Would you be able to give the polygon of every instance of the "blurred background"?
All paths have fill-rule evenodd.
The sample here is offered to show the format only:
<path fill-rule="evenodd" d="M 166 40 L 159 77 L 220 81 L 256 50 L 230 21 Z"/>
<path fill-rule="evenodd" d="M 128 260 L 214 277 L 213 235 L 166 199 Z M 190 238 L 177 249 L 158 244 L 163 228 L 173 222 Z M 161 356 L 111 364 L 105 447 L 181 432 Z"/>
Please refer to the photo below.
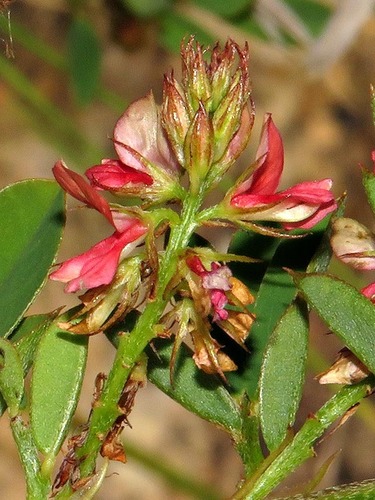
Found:
<path fill-rule="evenodd" d="M 241 44 L 248 40 L 250 48 L 250 67 L 257 118 L 251 143 L 242 161 L 250 162 L 257 146 L 263 113 L 270 111 L 284 138 L 286 162 L 282 188 L 302 180 L 332 177 L 336 196 L 348 191 L 348 214 L 373 228 L 374 224 L 362 190 L 358 164 L 370 165 L 370 153 L 374 146 L 374 133 L 370 105 L 370 84 L 375 82 L 375 21 L 373 0 L 106 0 L 0 0 L 0 187 L 27 177 L 51 177 L 51 168 L 57 159 L 63 158 L 70 167 L 82 172 L 105 157 L 113 157 L 111 138 L 115 122 L 130 102 L 152 90 L 160 102 L 163 74 L 173 68 L 180 74 L 179 49 L 181 38 L 194 34 L 201 43 L 211 44 L 231 37 Z M 228 498 L 241 478 L 241 465 L 226 435 L 185 411 L 150 384 L 138 394 L 124 439 L 128 460 L 126 465 L 113 465 L 98 498 L 104 500 L 137 499 L 141 500 L 209 498 L 216 490 L 222 498 Z M 278 491 L 279 496 L 293 494 L 293 485 L 307 482 L 330 455 L 342 448 L 320 486 L 375 477 L 375 424 L 373 404 L 369 399 L 348 423 L 316 448 L 317 456 L 287 481 L 291 489 Z M 312 378 L 330 363 L 341 346 L 313 316 L 307 388 L 296 427 L 331 394 L 330 389 L 319 385 Z M 71 210 L 59 259 L 64 259 L 84 250 L 108 233 L 108 228 L 81 210 Z M 0 497 L 13 500 L 25 498 L 22 472 L 6 421 L 4 416 L 0 428 Z M 87 420 L 96 372 L 109 370 L 114 351 L 102 338 L 91 338 L 89 366 L 75 425 Z M 73 305 L 77 299 L 63 295 L 60 283 L 49 283 L 31 312 L 46 312 L 62 304 Z M 353 282 L 361 284 L 362 276 L 347 275 Z"/>

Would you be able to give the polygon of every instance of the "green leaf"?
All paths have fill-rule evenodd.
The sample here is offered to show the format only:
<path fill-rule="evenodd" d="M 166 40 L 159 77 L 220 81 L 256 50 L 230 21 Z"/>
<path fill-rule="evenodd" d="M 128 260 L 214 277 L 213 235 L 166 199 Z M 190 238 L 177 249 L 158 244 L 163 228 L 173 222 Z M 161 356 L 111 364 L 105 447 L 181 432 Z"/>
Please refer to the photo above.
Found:
<path fill-rule="evenodd" d="M 0 338 L 0 391 L 8 407 L 11 418 L 13 418 L 17 415 L 24 391 L 23 372 L 21 361 L 15 347 L 7 340 Z"/>
<path fill-rule="evenodd" d="M 363 184 L 369 204 L 374 215 L 375 215 L 375 174 L 363 168 L 362 171 L 362 180 Z"/>
<path fill-rule="evenodd" d="M 239 230 L 233 236 L 228 249 L 228 253 L 259 259 L 262 261 L 250 266 L 246 263 L 230 262 L 229 266 L 234 274 L 250 288 L 254 293 L 258 290 L 268 266 L 269 265 L 280 242 L 277 238 L 263 235 L 253 232 Z"/>
<path fill-rule="evenodd" d="M 15 347 L 21 363 L 23 372 L 23 378 L 26 376 L 33 362 L 35 352 L 40 340 L 46 329 L 51 323 L 54 316 L 51 314 L 46 314 L 42 315 L 36 315 L 25 318 L 20 322 L 10 338 L 10 340 Z M 0 416 L 3 414 L 7 407 L 7 403 L 0 394 Z"/>
<path fill-rule="evenodd" d="M 135 15 L 141 17 L 151 17 L 160 14 L 167 9 L 171 7 L 171 0 L 122 0 L 122 3 Z"/>
<path fill-rule="evenodd" d="M 179 352 L 175 368 L 173 386 L 170 381 L 170 360 L 173 346 L 170 341 L 155 340 L 154 345 L 157 355 L 152 349 L 148 349 L 147 353 L 149 357 L 148 366 L 148 379 L 165 393 L 184 407 L 205 419 L 215 424 L 233 434 L 241 432 L 242 420 L 240 409 L 228 392 L 217 378 L 208 375 L 197 369 L 191 355 L 186 346 L 182 345 Z"/>
<path fill-rule="evenodd" d="M 297 273 L 293 276 L 296 284 L 306 300 L 316 311 L 328 326 L 359 359 L 364 363 L 371 372 L 375 373 L 375 305 L 352 286 L 330 275 L 310 274 L 305 275 Z"/>
<path fill-rule="evenodd" d="M 166 49 L 173 53 L 178 53 L 180 49 L 181 40 L 190 36 L 191 35 L 195 35 L 197 40 L 202 44 L 206 46 L 213 44 L 215 40 L 210 35 L 195 24 L 181 15 L 169 10 L 163 15 L 161 19 L 160 42 Z"/>
<path fill-rule="evenodd" d="M 39 344 L 35 358 L 31 386 L 31 427 L 39 451 L 51 457 L 56 455 L 66 434 L 78 401 L 87 358 L 88 336 L 75 336 L 60 329 L 55 322 L 45 333 Z M 69 318 L 65 315 L 58 320 L 65 321 Z"/>
<path fill-rule="evenodd" d="M 322 2 L 314 0 L 304 0 L 302 3 L 301 0 L 283 0 L 299 16 L 312 35 L 317 36 L 322 32 L 328 21 L 332 13 L 332 9 Z"/>
<path fill-rule="evenodd" d="M 301 301 L 295 301 L 286 311 L 276 326 L 272 334 L 265 353 L 260 378 L 260 420 L 264 439 L 270 451 L 279 447 L 286 437 L 288 428 L 293 425 L 300 401 L 304 379 L 308 342 L 308 321 L 306 305 Z"/>
<path fill-rule="evenodd" d="M 299 270 L 305 270 L 321 241 L 327 221 L 325 221 L 325 225 L 318 228 L 314 232 L 299 239 L 277 240 L 278 246 L 260 286 L 253 311 L 256 316 L 256 320 L 251 329 L 247 344 L 250 352 L 245 361 L 245 366 L 240 366 L 240 370 L 227 375 L 231 385 L 237 392 L 246 389 L 250 399 L 254 398 L 257 390 L 263 356 L 271 334 L 283 313 L 293 300 L 296 294 L 296 289 L 292 279 L 284 269 L 284 267 Z M 248 277 L 252 272 L 252 264 L 245 267 Z M 235 276 L 242 280 L 242 274 Z"/>
<path fill-rule="evenodd" d="M 227 0 L 194 0 L 194 2 L 202 8 L 215 13 L 220 16 L 231 18 L 239 15 L 249 8 L 254 1 L 252 0 L 237 0 L 231 2 Z"/>
<path fill-rule="evenodd" d="M 26 310 L 33 301 L 43 284 L 49 269 L 54 260 L 61 238 L 64 221 L 64 199 L 62 191 L 55 182 L 44 180 L 27 180 L 9 186 L 0 191 L 0 232 L 1 236 L 0 245 L 0 336 L 8 336 L 19 321 Z"/>
<path fill-rule="evenodd" d="M 75 18 L 72 22 L 68 35 L 68 60 L 73 86 L 77 100 L 81 105 L 86 105 L 92 101 L 99 87 L 101 56 L 101 47 L 96 33 L 90 23 L 86 19 Z"/>
<path fill-rule="evenodd" d="M 248 33 L 253 37 L 258 38 L 263 41 L 269 41 L 270 38 L 260 23 L 250 15 L 250 16 L 239 18 L 236 22 L 236 27 L 240 28 Z"/>
<path fill-rule="evenodd" d="M 52 313 L 50 314 L 45 314 L 30 316 L 22 320 L 15 330 L 10 339 L 15 346 L 21 360 L 24 376 L 27 374 L 34 360 L 34 356 L 38 345 L 46 330 L 49 327 L 56 316 L 57 315 Z"/>

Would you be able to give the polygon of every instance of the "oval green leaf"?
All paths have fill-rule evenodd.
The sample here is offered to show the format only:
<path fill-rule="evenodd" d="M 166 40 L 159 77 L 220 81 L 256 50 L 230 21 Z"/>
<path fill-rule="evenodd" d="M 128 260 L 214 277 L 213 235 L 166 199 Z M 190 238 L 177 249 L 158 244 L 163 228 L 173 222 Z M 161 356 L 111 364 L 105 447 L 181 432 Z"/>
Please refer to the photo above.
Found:
<path fill-rule="evenodd" d="M 26 376 L 33 361 L 36 348 L 46 328 L 49 326 L 53 319 L 52 314 L 45 314 L 43 315 L 36 315 L 25 318 L 20 322 L 15 330 L 14 330 L 10 340 L 16 349 L 21 363 L 24 377 Z M 3 414 L 7 407 L 7 403 L 0 394 L 0 416 Z"/>
<path fill-rule="evenodd" d="M 242 418 L 240 408 L 219 380 L 213 376 L 209 376 L 198 370 L 191 356 L 186 347 L 182 345 L 178 354 L 175 368 L 173 386 L 170 381 L 170 360 L 173 346 L 171 342 L 167 341 L 156 340 L 154 344 L 156 352 L 149 348 L 147 352 L 149 357 L 148 366 L 148 379 L 165 393 L 190 411 L 219 426 L 232 434 L 237 434 L 241 432 L 242 424 Z"/>
<path fill-rule="evenodd" d="M 23 372 L 21 360 L 14 346 L 8 341 L 0 337 L 0 391 L 8 407 L 11 418 L 15 417 L 17 415 L 24 391 Z"/>
<path fill-rule="evenodd" d="M 90 103 L 94 97 L 99 87 L 101 58 L 101 50 L 99 41 L 96 33 L 91 24 L 84 19 L 74 18 L 68 34 L 68 60 L 73 86 L 78 102 L 83 105 Z"/>
<path fill-rule="evenodd" d="M 270 451 L 279 447 L 286 437 L 288 428 L 294 423 L 296 413 L 300 402 L 305 373 L 308 338 L 308 322 L 307 309 L 303 301 L 297 301 L 290 305 L 278 323 L 270 338 L 264 357 L 261 371 L 260 384 L 260 421 L 264 439 Z"/>
<path fill-rule="evenodd" d="M 38 180 L 34 179 L 20 182 L 7 187 L 0 191 L 0 262 L 0 336 L 8 336 L 34 299 L 41 287 L 53 262 L 58 249 L 64 224 L 64 197 L 62 191 L 55 182 L 46 180 Z"/>
<path fill-rule="evenodd" d="M 332 332 L 336 334 L 351 351 L 363 362 L 371 372 L 375 374 L 375 308 L 371 301 L 350 285 L 330 275 L 310 274 L 305 275 L 297 273 L 293 275 L 296 284 L 306 300 L 325 322 Z"/>
<path fill-rule="evenodd" d="M 77 405 L 85 369 L 87 355 L 88 337 L 84 336 L 75 336 L 60 329 L 54 322 L 40 341 L 35 358 L 31 386 L 31 428 L 39 451 L 47 455 L 54 456 L 58 451 L 68 431 L 69 425 Z M 66 321 L 66 316 L 59 319 Z"/>

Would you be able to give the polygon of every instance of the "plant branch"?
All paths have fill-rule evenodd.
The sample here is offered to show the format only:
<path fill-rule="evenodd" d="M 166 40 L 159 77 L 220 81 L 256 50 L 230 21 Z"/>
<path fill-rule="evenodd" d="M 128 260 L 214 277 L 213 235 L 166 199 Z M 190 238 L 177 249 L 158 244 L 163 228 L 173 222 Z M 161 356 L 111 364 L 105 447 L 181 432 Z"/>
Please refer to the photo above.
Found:
<path fill-rule="evenodd" d="M 315 442 L 336 419 L 343 416 L 348 410 L 372 392 L 375 384 L 375 378 L 372 376 L 358 384 L 353 386 L 345 386 L 340 391 L 318 410 L 316 414 L 307 420 L 290 444 L 288 444 L 266 469 L 260 477 L 256 474 L 246 479 L 240 488 L 231 499 L 234 500 L 243 500 L 247 499 L 256 500 L 260 500 L 264 498 L 286 477 L 303 462 L 308 458 L 314 454 L 313 447 Z"/>
<path fill-rule="evenodd" d="M 161 258 L 155 299 L 147 304 L 135 327 L 131 333 L 120 336 L 115 359 L 100 399 L 93 409 L 86 442 L 76 453 L 82 458 L 81 469 L 81 476 L 85 477 L 91 474 L 95 468 L 96 457 L 101 447 L 103 440 L 120 414 L 118 403 L 127 379 L 140 356 L 148 344 L 156 334 L 154 329 L 163 313 L 168 301 L 165 293 L 167 285 L 177 270 L 179 256 L 186 247 L 190 238 L 196 226 L 195 216 L 202 202 L 203 194 L 202 191 L 196 195 L 187 195 L 181 215 L 181 224 L 172 227 L 169 241 L 165 253 Z"/>

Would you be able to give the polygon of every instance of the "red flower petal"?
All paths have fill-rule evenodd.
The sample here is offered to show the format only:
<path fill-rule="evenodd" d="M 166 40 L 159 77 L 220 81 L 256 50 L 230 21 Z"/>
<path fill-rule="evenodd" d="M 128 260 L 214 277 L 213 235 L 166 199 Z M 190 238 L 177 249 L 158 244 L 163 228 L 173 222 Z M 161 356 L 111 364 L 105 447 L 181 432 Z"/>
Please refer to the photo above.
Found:
<path fill-rule="evenodd" d="M 241 194 L 262 195 L 269 195 L 274 193 L 278 186 L 283 169 L 284 157 L 284 150 L 281 136 L 272 119 L 271 114 L 267 113 L 265 117 L 261 135 L 260 143 L 256 155 L 256 169 L 252 176 L 239 185 L 235 191 L 234 196 Z"/>
<path fill-rule="evenodd" d="M 88 169 L 85 174 L 93 185 L 100 188 L 109 190 L 111 189 L 118 190 L 129 184 L 140 184 L 151 185 L 153 181 L 152 177 L 145 173 L 125 165 L 120 160 L 104 159 L 101 165 L 96 165 Z"/>
<path fill-rule="evenodd" d="M 56 180 L 65 191 L 78 200 L 83 202 L 88 206 L 95 209 L 104 215 L 111 224 L 113 226 L 115 226 L 109 204 L 93 187 L 88 184 L 82 176 L 64 166 L 63 161 L 58 161 L 54 166 L 52 170 Z"/>
<path fill-rule="evenodd" d="M 85 252 L 64 262 L 58 269 L 50 274 L 50 279 L 68 283 L 64 290 L 69 293 L 84 289 L 89 289 L 108 284 L 111 282 L 116 272 L 119 261 L 131 252 L 132 248 L 137 245 L 147 229 L 138 219 L 132 218 L 128 218 L 128 230 L 123 232 L 117 231 L 107 238 L 98 243 Z"/>

